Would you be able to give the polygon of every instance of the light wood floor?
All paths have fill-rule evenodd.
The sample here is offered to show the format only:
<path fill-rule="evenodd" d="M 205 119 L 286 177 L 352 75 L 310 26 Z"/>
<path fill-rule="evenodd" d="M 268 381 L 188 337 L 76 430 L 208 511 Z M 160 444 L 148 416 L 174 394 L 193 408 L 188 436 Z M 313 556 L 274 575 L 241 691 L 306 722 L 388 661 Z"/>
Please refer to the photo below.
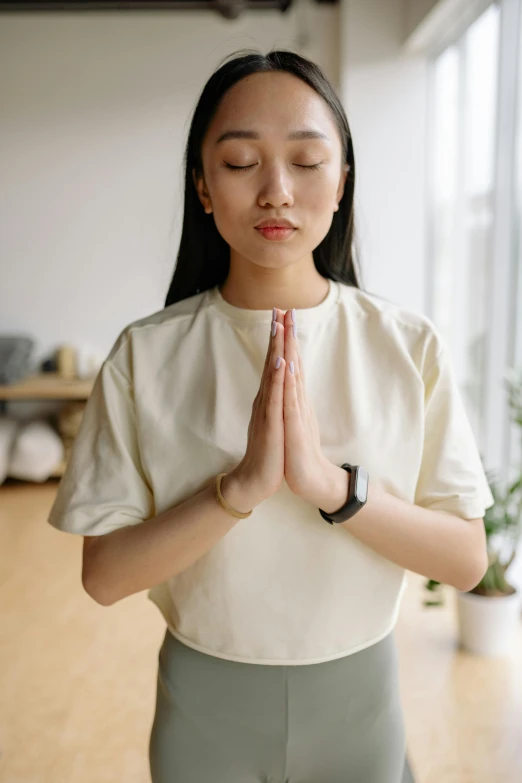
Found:
<path fill-rule="evenodd" d="M 147 748 L 154 707 L 158 650 L 164 634 L 164 620 L 143 592 L 105 609 L 86 596 L 81 586 L 81 538 L 56 531 L 45 521 L 56 491 L 56 482 L 44 484 L 9 484 L 0 488 L 0 783 L 149 783 Z M 422 608 L 423 578 L 410 573 L 396 632 L 400 658 L 400 675 L 410 761 L 417 783 L 522 783 L 522 628 L 513 654 L 505 659 L 483 659 L 466 654 L 457 648 L 453 592 L 448 588 L 446 608 Z"/>

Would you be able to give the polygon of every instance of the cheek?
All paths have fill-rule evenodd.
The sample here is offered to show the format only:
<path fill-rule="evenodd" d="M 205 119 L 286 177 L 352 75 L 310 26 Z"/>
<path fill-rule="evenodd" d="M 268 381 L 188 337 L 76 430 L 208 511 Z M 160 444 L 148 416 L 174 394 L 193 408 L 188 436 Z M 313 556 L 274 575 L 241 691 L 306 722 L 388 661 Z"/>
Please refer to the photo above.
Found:
<path fill-rule="evenodd" d="M 213 196 L 214 212 L 220 216 L 225 220 L 235 218 L 242 213 L 250 202 L 247 190 L 240 182 L 236 182 L 228 180 L 216 180 L 213 185 Z"/>
<path fill-rule="evenodd" d="M 238 248 L 241 243 L 241 237 L 246 230 L 245 226 L 251 221 L 250 199 L 244 188 L 229 181 L 215 181 L 213 187 L 212 194 L 213 216 L 218 231 L 226 242 L 232 247 Z"/>
<path fill-rule="evenodd" d="M 334 204 L 337 184 L 337 180 L 332 176 L 325 175 L 310 177 L 310 181 L 300 190 L 299 197 L 302 203 L 317 213 L 325 212 L 329 212 Z"/>

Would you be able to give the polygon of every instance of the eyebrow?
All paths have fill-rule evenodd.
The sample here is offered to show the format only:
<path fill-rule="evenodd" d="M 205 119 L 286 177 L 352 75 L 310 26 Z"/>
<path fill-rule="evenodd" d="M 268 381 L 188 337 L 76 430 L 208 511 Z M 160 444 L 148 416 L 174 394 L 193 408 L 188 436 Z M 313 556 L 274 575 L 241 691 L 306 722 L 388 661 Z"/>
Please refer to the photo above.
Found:
<path fill-rule="evenodd" d="M 233 139 L 253 139 L 257 140 L 261 138 L 258 132 L 247 130 L 229 130 L 220 135 L 216 142 L 216 145 L 226 140 Z M 303 129 L 290 132 L 287 137 L 288 140 L 315 139 L 321 139 L 329 141 L 329 137 L 322 132 L 310 129 Z"/>

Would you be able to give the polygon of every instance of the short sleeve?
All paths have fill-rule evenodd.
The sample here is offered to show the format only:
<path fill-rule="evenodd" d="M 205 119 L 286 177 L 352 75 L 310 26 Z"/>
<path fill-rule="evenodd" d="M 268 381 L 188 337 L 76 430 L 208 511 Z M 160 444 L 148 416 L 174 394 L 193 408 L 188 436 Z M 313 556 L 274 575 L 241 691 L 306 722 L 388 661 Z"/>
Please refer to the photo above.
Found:
<path fill-rule="evenodd" d="M 134 399 L 131 380 L 113 361 L 114 348 L 98 373 L 84 411 L 79 430 L 73 443 L 65 471 L 59 484 L 56 497 L 47 521 L 59 530 L 82 535 L 102 535 L 120 527 L 137 524 L 154 515 L 153 494 L 142 467 L 138 443 Z"/>
<path fill-rule="evenodd" d="M 421 463 L 415 494 L 415 504 L 432 510 L 443 511 L 468 519 L 483 518 L 486 510 L 495 503 L 491 492 L 473 431 L 463 402 L 447 347 L 443 344 L 438 333 L 434 332 L 427 354 L 426 370 L 423 374 L 424 386 L 424 439 Z"/>

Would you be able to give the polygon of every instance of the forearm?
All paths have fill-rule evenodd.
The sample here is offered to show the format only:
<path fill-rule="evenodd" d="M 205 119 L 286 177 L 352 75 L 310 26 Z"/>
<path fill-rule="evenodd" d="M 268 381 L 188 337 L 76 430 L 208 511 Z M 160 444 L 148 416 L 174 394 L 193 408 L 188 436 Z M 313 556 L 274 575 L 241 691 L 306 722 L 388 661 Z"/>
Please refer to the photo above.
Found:
<path fill-rule="evenodd" d="M 207 487 L 181 503 L 139 524 L 118 529 L 99 538 L 95 543 L 87 572 L 83 578 L 85 590 L 101 605 L 110 605 L 130 595 L 149 588 L 185 570 L 207 552 L 238 523 L 249 521 L 231 516 L 219 503 L 215 495 L 214 479 Z M 257 503 L 233 471 L 222 479 L 221 490 L 224 498 L 235 510 L 247 512 Z"/>
<path fill-rule="evenodd" d="M 362 542 L 387 559 L 411 571 L 463 590 L 470 590 L 480 581 L 487 567 L 487 555 L 484 536 L 480 537 L 468 521 L 447 513 L 430 510 L 405 501 L 388 493 L 374 483 L 370 478 L 367 504 L 350 519 L 340 525 Z M 349 474 L 341 468 L 331 464 L 326 475 L 323 492 L 315 497 L 318 506 L 327 512 L 337 510 L 345 503 L 348 493 Z"/>

